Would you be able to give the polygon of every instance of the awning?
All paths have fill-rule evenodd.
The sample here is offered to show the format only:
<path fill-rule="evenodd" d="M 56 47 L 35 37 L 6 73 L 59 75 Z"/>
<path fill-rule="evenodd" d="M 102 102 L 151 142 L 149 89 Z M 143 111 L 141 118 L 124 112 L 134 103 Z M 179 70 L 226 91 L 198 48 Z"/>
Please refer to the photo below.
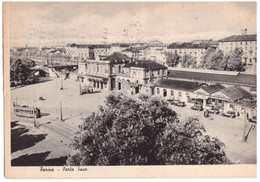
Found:
<path fill-rule="evenodd" d="M 96 81 L 94 80 L 98 81 L 102 81 L 107 82 L 108 78 L 106 77 L 99 76 L 95 75 L 86 75 L 87 79 L 90 81 Z"/>
<path fill-rule="evenodd" d="M 215 99 L 225 101 L 230 101 L 232 99 L 222 98 L 218 97 L 210 96 L 211 99 Z"/>

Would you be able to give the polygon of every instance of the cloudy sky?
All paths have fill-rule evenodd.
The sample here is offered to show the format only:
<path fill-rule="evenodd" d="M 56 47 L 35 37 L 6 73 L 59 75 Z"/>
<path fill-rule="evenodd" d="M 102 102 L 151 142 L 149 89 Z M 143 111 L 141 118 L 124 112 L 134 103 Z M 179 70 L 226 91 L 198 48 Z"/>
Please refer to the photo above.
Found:
<path fill-rule="evenodd" d="M 196 39 L 218 39 L 235 34 L 241 34 L 241 29 L 247 28 L 249 34 L 256 34 L 256 3 L 172 3 L 76 3 L 26 3 L 10 3 L 10 28 L 11 46 L 22 46 L 26 45 L 33 46 L 37 46 L 63 45 L 69 43 L 84 43 L 119 42 L 128 42 L 158 40 L 168 43 L 179 41 L 188 41 Z"/>

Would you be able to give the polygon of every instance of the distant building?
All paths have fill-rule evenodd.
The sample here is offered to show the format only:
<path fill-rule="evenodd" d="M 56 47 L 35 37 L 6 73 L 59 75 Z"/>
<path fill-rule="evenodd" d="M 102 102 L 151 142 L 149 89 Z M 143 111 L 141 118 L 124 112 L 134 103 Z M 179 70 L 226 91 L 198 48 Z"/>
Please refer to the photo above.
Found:
<path fill-rule="evenodd" d="M 111 45 L 109 44 L 95 44 L 97 45 L 93 45 L 92 44 L 91 49 L 93 49 L 91 53 L 94 53 L 94 55 L 90 55 L 95 57 L 102 56 L 109 56 L 111 53 Z"/>
<path fill-rule="evenodd" d="M 152 60 L 157 62 L 163 65 L 166 65 L 166 57 L 165 53 L 167 50 L 167 45 L 161 44 L 155 44 L 151 45 L 148 45 L 148 49 L 146 49 L 146 55 L 145 59 L 148 60 Z"/>
<path fill-rule="evenodd" d="M 110 50 L 111 54 L 115 52 L 121 52 L 126 49 L 129 48 L 129 44 L 123 43 L 112 43 L 111 46 L 111 52 Z"/>
<path fill-rule="evenodd" d="M 90 50 L 90 45 L 84 44 L 70 44 L 66 46 L 65 45 L 66 54 L 71 57 L 73 58 L 77 58 L 78 60 L 82 60 L 86 59 L 90 57 L 90 53 L 89 48 Z"/>
<path fill-rule="evenodd" d="M 196 59 L 197 65 L 199 65 L 202 59 L 204 54 L 209 46 L 206 44 L 187 43 L 186 43 L 173 43 L 169 45 L 167 49 L 167 52 L 174 53 L 176 52 L 180 57 L 184 57 L 185 55 L 189 55 Z"/>
<path fill-rule="evenodd" d="M 146 46 L 137 46 L 133 47 L 130 47 L 126 49 L 122 50 L 122 53 L 128 56 L 129 57 L 140 60 L 142 60 L 146 59 L 147 48 L 148 49 L 150 49 Z"/>
<path fill-rule="evenodd" d="M 218 49 L 222 50 L 225 53 L 223 54 L 227 54 L 232 51 L 236 48 L 242 48 L 243 52 L 243 54 L 241 62 L 245 64 L 246 68 L 246 71 L 252 72 L 256 72 L 257 54 L 257 36 L 256 34 L 252 34 L 250 35 L 233 35 L 219 40 L 219 44 Z"/>

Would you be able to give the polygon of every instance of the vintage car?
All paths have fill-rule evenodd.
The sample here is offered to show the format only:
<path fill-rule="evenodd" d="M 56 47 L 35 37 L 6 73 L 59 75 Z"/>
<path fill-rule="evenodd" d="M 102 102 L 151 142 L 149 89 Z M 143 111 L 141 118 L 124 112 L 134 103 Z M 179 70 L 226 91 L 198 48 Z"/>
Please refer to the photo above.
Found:
<path fill-rule="evenodd" d="M 256 123 L 257 121 L 257 117 L 255 116 L 251 117 L 253 118 L 248 118 L 248 122 Z"/>
<path fill-rule="evenodd" d="M 193 107 L 192 105 L 191 108 L 192 110 L 196 110 L 201 111 L 203 110 L 203 107 L 201 103 L 196 103 L 198 102 L 194 103 Z"/>
<path fill-rule="evenodd" d="M 81 89 L 80 91 L 81 95 L 87 93 L 93 93 L 93 86 L 87 85 L 89 86 L 81 86 L 80 90 Z"/>
<path fill-rule="evenodd" d="M 185 102 L 180 101 L 176 100 L 173 100 L 171 104 L 176 106 L 183 107 L 185 106 Z"/>
<path fill-rule="evenodd" d="M 235 118 L 236 117 L 236 113 L 233 111 L 229 111 L 225 112 L 222 112 L 221 115 L 226 117 Z"/>
<path fill-rule="evenodd" d="M 218 108 L 213 106 L 211 106 L 211 107 L 207 109 L 209 113 L 215 114 L 219 114 L 220 112 Z"/>

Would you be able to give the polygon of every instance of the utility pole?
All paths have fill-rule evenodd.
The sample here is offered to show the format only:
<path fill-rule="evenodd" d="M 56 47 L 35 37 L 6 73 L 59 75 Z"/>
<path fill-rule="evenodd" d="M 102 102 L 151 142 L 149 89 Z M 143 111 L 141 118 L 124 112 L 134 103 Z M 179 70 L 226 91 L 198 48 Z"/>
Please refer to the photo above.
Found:
<path fill-rule="evenodd" d="M 243 137 L 243 141 L 246 142 L 247 142 L 246 135 L 246 127 L 247 115 L 246 111 L 247 105 L 247 98 L 245 98 L 244 114 L 244 124 Z"/>
<path fill-rule="evenodd" d="M 34 118 L 34 127 L 37 127 L 36 120 L 36 110 L 33 106 Z"/>
<path fill-rule="evenodd" d="M 64 119 L 63 121 L 62 108 L 62 102 L 60 100 L 60 119 L 63 123 Z"/>

